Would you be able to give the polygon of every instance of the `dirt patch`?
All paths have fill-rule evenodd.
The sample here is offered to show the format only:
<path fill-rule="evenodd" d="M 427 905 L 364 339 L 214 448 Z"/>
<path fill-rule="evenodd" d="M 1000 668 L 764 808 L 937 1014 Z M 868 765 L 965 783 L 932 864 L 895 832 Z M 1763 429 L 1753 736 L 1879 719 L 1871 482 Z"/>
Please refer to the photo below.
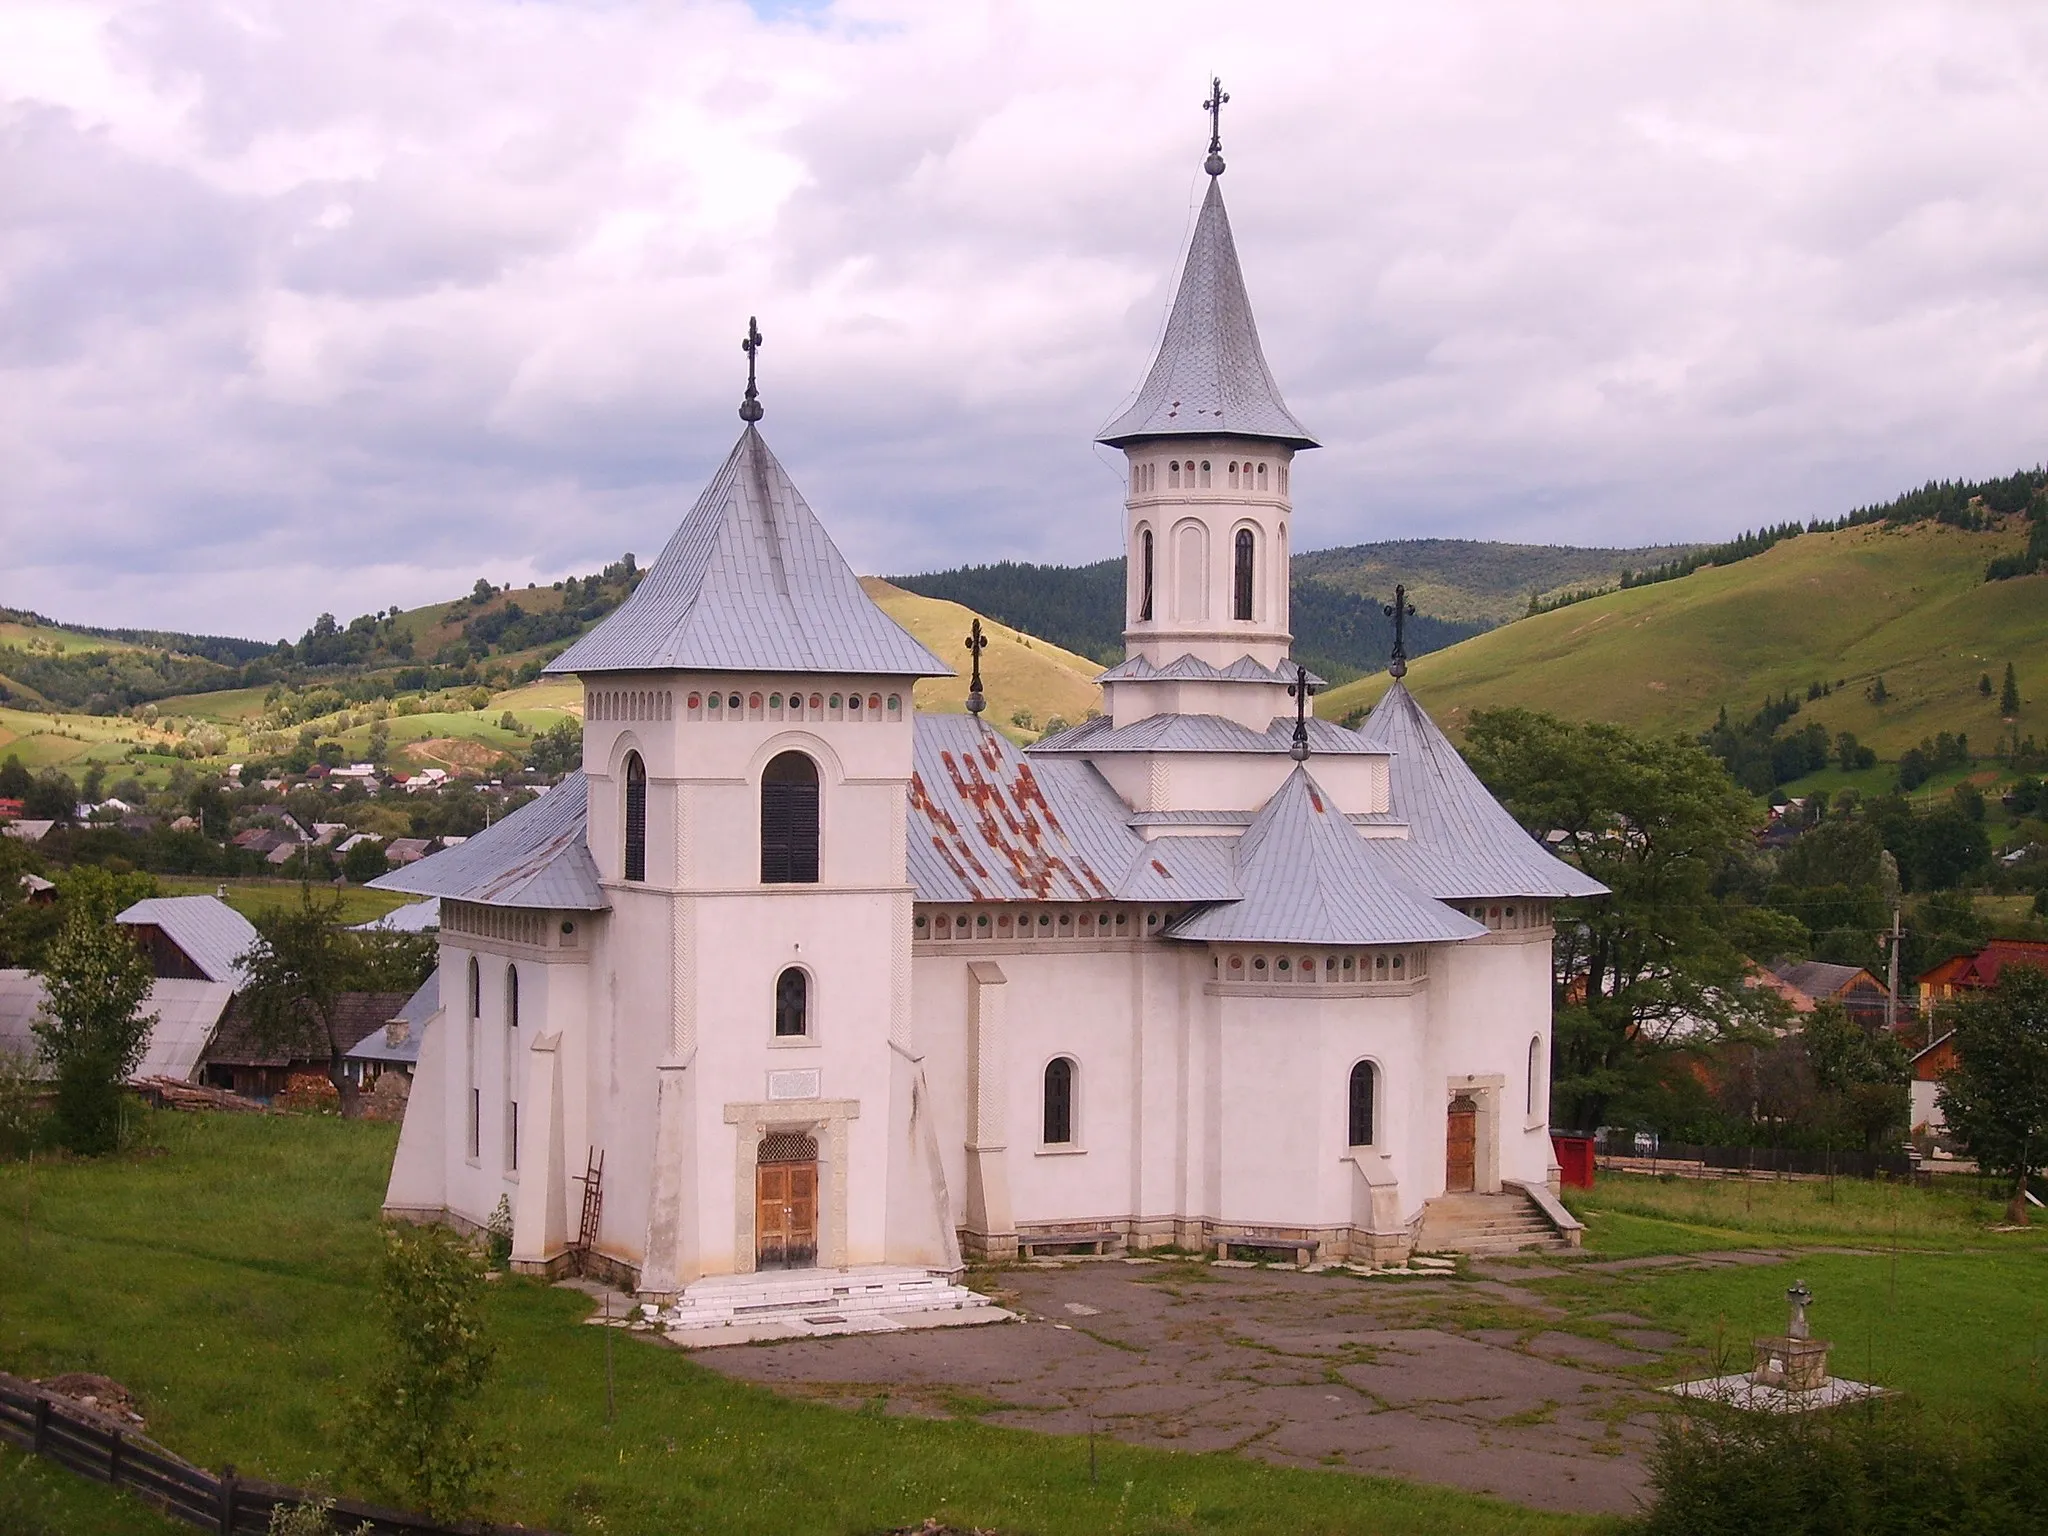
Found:
<path fill-rule="evenodd" d="M 1278 1269 L 1223 1270 L 1188 1264 L 1081 1263 L 1068 1267 L 1018 1267 L 990 1277 L 1023 1320 L 1010 1326 L 849 1336 L 702 1352 L 695 1359 L 731 1376 L 850 1406 L 885 1398 L 887 1411 L 951 1416 L 1063 1434 L 1101 1433 L 1134 1443 L 1188 1450 L 1229 1450 L 1285 1465 L 1332 1467 L 1457 1486 L 1545 1509 L 1622 1514 L 1640 1507 L 1659 1400 L 1633 1379 L 1662 1356 L 1646 1335 L 1619 1344 L 1550 1328 L 1558 1310 L 1503 1280 L 1416 1279 L 1397 1285 Z"/>
<path fill-rule="evenodd" d="M 34 1383 L 51 1393 L 126 1427 L 140 1428 L 145 1424 L 138 1400 L 127 1388 L 107 1377 L 89 1373 L 66 1373 Z"/>
<path fill-rule="evenodd" d="M 487 773 L 509 759 L 506 753 L 485 743 L 465 738 L 424 738 L 397 748 L 400 755 L 422 766 L 440 767 L 450 771 L 477 774 Z"/>

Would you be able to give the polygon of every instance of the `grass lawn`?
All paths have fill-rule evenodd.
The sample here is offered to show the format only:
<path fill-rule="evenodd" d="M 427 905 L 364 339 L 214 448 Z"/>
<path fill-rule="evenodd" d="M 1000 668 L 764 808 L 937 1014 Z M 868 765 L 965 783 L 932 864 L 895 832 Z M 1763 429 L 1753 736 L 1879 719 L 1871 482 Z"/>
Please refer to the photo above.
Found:
<path fill-rule="evenodd" d="M 1185 1456 L 1101 1442 L 1099 1485 L 1090 1486 L 1085 1440 L 895 1414 L 883 1400 L 858 1413 L 789 1399 L 724 1379 L 676 1351 L 616 1334 L 617 1424 L 604 1425 L 604 1333 L 576 1325 L 590 1305 L 579 1293 L 508 1280 L 491 1290 L 491 1323 L 503 1348 L 487 1405 L 517 1469 L 502 1479 L 492 1513 L 574 1532 L 860 1533 L 917 1523 L 929 1514 L 1010 1532 L 1373 1532 L 1567 1532 L 1611 1529 L 1603 1521 L 1545 1515 L 1451 1491 L 1381 1479 L 1271 1467 L 1227 1454 Z M 0 1366 L 31 1376 L 72 1369 L 105 1372 L 138 1394 L 153 1436 L 194 1460 L 290 1483 L 341 1483 L 337 1424 L 378 1349 L 372 1284 L 378 1204 L 396 1133 L 390 1126 L 312 1118 L 148 1115 L 141 1151 L 101 1162 L 0 1166 Z M 75 1532 L 149 1530 L 81 1503 Z"/>
<path fill-rule="evenodd" d="M 252 921 L 263 914 L 297 906 L 300 900 L 300 881 L 251 877 L 221 879 L 216 877 L 169 875 L 155 876 L 163 895 L 213 894 L 224 885 L 227 904 Z M 371 921 L 396 908 L 419 900 L 415 896 L 351 886 L 336 889 L 323 885 L 316 889 L 316 896 L 323 900 L 339 895 L 341 921 L 351 924 Z"/>
<path fill-rule="evenodd" d="M 0 1445 L 0 1530 L 11 1536 L 71 1536 L 75 1533 L 91 1533 L 95 1536 L 188 1536 L 192 1528 L 163 1516 L 129 1494 L 72 1473 L 54 1463 Z"/>

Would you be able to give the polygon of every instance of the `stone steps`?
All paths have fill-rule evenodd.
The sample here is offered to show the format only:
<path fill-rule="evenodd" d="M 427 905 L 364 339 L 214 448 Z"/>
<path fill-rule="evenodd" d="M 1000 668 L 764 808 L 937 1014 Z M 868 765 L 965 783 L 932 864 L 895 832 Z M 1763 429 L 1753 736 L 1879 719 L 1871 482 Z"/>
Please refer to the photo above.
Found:
<path fill-rule="evenodd" d="M 1529 1198 L 1514 1191 L 1493 1195 L 1449 1195 L 1427 1202 L 1416 1242 L 1417 1251 L 1489 1255 L 1528 1251 L 1565 1251 L 1571 1246 Z"/>

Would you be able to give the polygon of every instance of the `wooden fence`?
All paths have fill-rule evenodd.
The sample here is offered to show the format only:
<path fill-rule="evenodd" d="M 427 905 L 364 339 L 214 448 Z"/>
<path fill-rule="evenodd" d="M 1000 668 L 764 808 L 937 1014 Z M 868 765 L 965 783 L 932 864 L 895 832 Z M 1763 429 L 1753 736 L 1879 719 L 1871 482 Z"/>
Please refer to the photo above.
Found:
<path fill-rule="evenodd" d="M 0 1439 L 95 1480 L 126 1488 L 171 1517 L 219 1536 L 265 1536 L 276 1508 L 325 1502 L 324 1494 L 237 1477 L 231 1465 L 217 1475 L 181 1459 L 155 1443 L 36 1385 L 0 1372 Z M 470 1522 L 452 1525 L 433 1522 L 422 1516 L 337 1498 L 332 1501 L 330 1521 L 341 1536 L 353 1536 L 365 1524 L 374 1536 L 546 1536 L 529 1528 Z"/>

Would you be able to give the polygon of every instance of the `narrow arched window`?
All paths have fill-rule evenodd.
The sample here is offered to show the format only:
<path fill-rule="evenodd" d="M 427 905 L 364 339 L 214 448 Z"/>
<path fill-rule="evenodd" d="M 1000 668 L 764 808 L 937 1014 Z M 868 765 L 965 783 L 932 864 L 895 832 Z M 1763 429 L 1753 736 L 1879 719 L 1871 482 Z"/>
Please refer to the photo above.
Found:
<path fill-rule="evenodd" d="M 630 753 L 626 763 L 624 854 L 624 878 L 629 881 L 644 881 L 646 877 L 647 783 L 644 765 L 639 753 Z"/>
<path fill-rule="evenodd" d="M 1141 530 L 1141 585 L 1138 618 L 1142 621 L 1150 621 L 1153 616 L 1154 586 L 1154 536 L 1150 529 Z"/>
<path fill-rule="evenodd" d="M 481 986 L 479 961 L 473 956 L 468 962 L 469 1017 L 474 1018 L 481 1017 Z"/>
<path fill-rule="evenodd" d="M 1209 488 L 1212 483 L 1212 469 L 1210 461 L 1205 460 L 1200 463 L 1200 487 Z"/>
<path fill-rule="evenodd" d="M 479 961 L 473 956 L 468 963 L 469 1015 L 466 1027 L 467 1097 L 466 1156 L 473 1161 L 480 1160 L 481 1144 L 481 1021 L 481 986 Z"/>
<path fill-rule="evenodd" d="M 1542 1042 L 1540 1037 L 1532 1037 L 1528 1047 L 1527 1098 L 1526 1113 L 1530 1119 L 1539 1115 L 1540 1089 L 1542 1070 Z"/>
<path fill-rule="evenodd" d="M 1350 1074 L 1348 1096 L 1348 1125 L 1349 1145 L 1356 1147 L 1373 1145 L 1375 1129 L 1376 1070 L 1371 1062 L 1361 1061 L 1354 1066 Z"/>
<path fill-rule="evenodd" d="M 777 1038 L 802 1037 L 808 1035 L 808 976 L 801 968 L 789 967 L 781 972 L 776 983 L 774 1032 Z"/>
<path fill-rule="evenodd" d="M 1073 1140 L 1073 1111 L 1075 1064 L 1070 1058 L 1058 1057 L 1047 1064 L 1044 1074 L 1043 1114 L 1043 1142 L 1048 1145 L 1070 1144 Z"/>
<path fill-rule="evenodd" d="M 819 781 L 816 765 L 805 753 L 790 751 L 773 758 L 762 775 L 760 816 L 761 878 L 763 883 L 816 883 L 819 878 Z"/>
<path fill-rule="evenodd" d="M 519 977 L 516 965 L 508 965 L 506 971 L 505 1129 L 506 1142 L 505 1157 L 507 1170 L 518 1172 L 519 1125 L 518 1078 L 519 1060 L 520 1002 Z"/>
<path fill-rule="evenodd" d="M 1169 462 L 1168 488 L 1179 488 L 1181 480 L 1181 465 L 1179 460 Z"/>
<path fill-rule="evenodd" d="M 1255 542 L 1251 529 L 1240 529 L 1235 538 L 1235 551 L 1233 613 L 1234 618 L 1241 621 L 1252 620 L 1254 612 Z"/>
<path fill-rule="evenodd" d="M 1229 461 L 1227 468 L 1228 486 L 1232 489 L 1239 489 L 1239 466 L 1237 461 Z"/>

